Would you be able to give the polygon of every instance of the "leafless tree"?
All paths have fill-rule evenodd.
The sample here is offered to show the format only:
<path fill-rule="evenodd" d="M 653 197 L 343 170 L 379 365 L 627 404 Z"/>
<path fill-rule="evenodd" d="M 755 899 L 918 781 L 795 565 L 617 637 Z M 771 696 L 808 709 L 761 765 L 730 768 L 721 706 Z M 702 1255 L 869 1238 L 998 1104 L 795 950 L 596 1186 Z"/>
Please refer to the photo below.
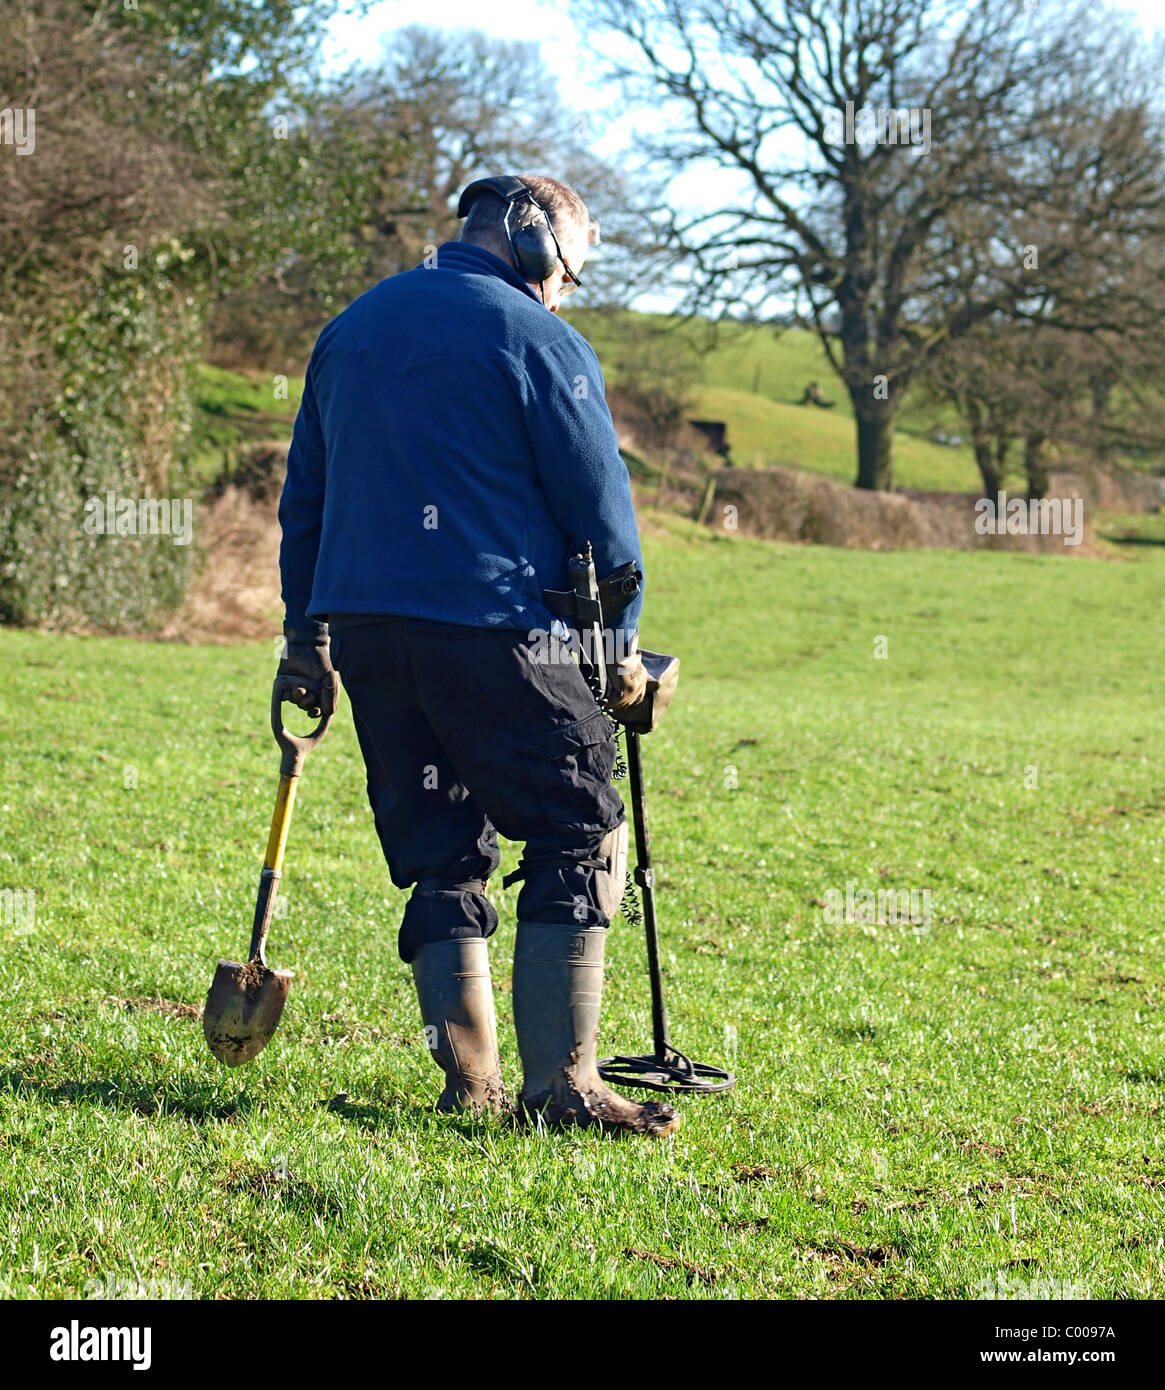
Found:
<path fill-rule="evenodd" d="M 852 401 L 856 418 L 857 486 L 892 487 L 891 431 L 905 391 L 940 345 L 1005 312 L 1049 316 L 1052 278 L 1072 260 L 1126 255 L 1129 219 L 1154 220 L 1161 186 L 1142 139 L 1099 148 L 1090 164 L 1081 129 L 1124 117 L 1149 132 L 1161 89 L 1161 62 L 1131 60 L 1126 26 L 1108 12 L 1047 2 L 1030 9 L 1011 0 L 750 0 L 580 0 L 581 19 L 623 40 L 608 62 L 632 98 L 663 104 L 667 133 L 642 141 L 644 155 L 678 173 L 706 167 L 731 180 L 739 193 L 692 214 L 674 210 L 661 220 L 661 232 L 688 260 L 690 309 L 773 314 L 790 302 L 815 328 Z M 1064 296 L 1055 305 L 1083 322 L 1083 304 Z M 1090 204 L 1079 197 L 1081 171 L 1092 174 Z M 1043 251 L 1034 274 L 1027 249 L 1034 242 Z"/>

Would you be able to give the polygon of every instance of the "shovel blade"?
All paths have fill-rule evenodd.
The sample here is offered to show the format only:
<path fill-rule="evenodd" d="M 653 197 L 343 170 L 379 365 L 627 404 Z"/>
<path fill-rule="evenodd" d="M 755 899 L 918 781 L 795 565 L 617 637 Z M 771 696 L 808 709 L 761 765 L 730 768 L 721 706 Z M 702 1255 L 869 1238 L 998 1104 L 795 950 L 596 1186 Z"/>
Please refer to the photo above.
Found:
<path fill-rule="evenodd" d="M 231 1067 L 250 1061 L 259 1054 L 270 1040 L 278 1025 L 293 978 L 292 972 L 271 970 L 254 961 L 244 964 L 220 959 L 208 994 L 204 1012 L 204 1033 L 210 1049 L 219 1060 Z"/>

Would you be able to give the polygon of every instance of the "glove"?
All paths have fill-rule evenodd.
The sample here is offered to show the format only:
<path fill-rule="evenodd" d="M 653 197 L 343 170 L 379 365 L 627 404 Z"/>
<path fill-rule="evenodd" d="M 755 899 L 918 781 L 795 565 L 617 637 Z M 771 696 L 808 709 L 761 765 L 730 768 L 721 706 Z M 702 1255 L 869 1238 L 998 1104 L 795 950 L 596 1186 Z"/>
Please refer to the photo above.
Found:
<path fill-rule="evenodd" d="M 630 709 L 642 699 L 646 691 L 648 679 L 638 648 L 638 637 L 636 633 L 627 644 L 625 654 L 606 666 L 607 689 L 606 702 L 610 712 L 617 715 Z"/>
<path fill-rule="evenodd" d="M 329 717 L 334 713 L 340 694 L 340 679 L 330 660 L 330 640 L 326 623 L 311 623 L 305 628 L 284 624 L 284 648 L 275 681 L 281 689 L 283 697 L 307 712 L 312 718 Z"/>

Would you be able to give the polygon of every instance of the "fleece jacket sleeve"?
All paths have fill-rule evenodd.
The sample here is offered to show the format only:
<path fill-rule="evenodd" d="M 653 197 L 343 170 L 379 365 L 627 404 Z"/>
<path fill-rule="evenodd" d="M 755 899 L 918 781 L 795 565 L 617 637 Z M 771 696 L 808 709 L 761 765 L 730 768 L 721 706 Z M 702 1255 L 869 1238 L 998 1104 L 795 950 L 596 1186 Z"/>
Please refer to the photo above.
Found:
<path fill-rule="evenodd" d="M 278 514 L 281 528 L 280 571 L 286 624 L 296 627 L 312 626 L 306 612 L 311 598 L 322 527 L 325 483 L 325 447 L 313 382 L 312 369 L 309 363 L 302 399 L 295 423 L 288 459 L 286 480 L 281 495 Z"/>
<path fill-rule="evenodd" d="M 572 552 L 591 542 L 597 576 L 600 580 L 631 560 L 644 569 L 627 468 L 619 452 L 616 433 L 605 398 L 603 378 L 596 355 L 580 334 L 574 333 L 528 353 L 524 365 L 526 396 L 524 417 L 542 485 L 553 517 L 569 540 Z M 643 588 L 612 628 L 628 637 L 636 633 L 643 602 Z"/>

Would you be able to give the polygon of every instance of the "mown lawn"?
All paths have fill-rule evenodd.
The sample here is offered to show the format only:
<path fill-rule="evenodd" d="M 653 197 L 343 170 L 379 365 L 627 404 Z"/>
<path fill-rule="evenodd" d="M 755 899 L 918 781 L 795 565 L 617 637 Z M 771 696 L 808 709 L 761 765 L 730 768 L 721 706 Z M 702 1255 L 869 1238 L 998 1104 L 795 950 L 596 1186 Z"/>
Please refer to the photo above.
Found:
<path fill-rule="evenodd" d="M 736 1068 L 741 1084 L 727 1097 L 683 1100 L 684 1128 L 667 1141 L 616 1143 L 589 1135 L 538 1137 L 428 1112 L 437 1088 L 394 937 L 402 901 L 379 860 L 348 712 L 306 767 L 271 956 L 298 976 L 278 1037 L 251 1068 L 228 1072 L 205 1052 L 197 1015 L 217 957 L 244 949 L 278 760 L 265 722 L 274 646 L 217 649 L 1 632 L 0 888 L 36 892 L 34 922 L 5 897 L 0 974 L 0 1291 L 10 1297 L 81 1297 L 93 1281 L 146 1279 L 213 1297 L 960 1298 L 994 1287 L 1087 1290 L 1094 1297 L 1158 1298 L 1165 1182 L 1162 950 L 1165 733 L 1161 719 L 1164 550 L 1147 544 L 1114 561 L 945 552 L 862 553 L 770 545 L 674 525 L 648 542 L 647 643 L 683 655 L 681 691 L 664 727 L 645 744 L 673 1037 L 686 1051 Z M 640 938 L 622 919 L 613 927 L 604 1044 L 618 1050 L 646 1049 L 650 1030 Z M 925 924 L 829 921 L 822 905 L 848 885 L 930 893 Z M 517 887 L 502 893 L 495 959 L 505 1068 L 516 1082 L 507 975 Z"/>

